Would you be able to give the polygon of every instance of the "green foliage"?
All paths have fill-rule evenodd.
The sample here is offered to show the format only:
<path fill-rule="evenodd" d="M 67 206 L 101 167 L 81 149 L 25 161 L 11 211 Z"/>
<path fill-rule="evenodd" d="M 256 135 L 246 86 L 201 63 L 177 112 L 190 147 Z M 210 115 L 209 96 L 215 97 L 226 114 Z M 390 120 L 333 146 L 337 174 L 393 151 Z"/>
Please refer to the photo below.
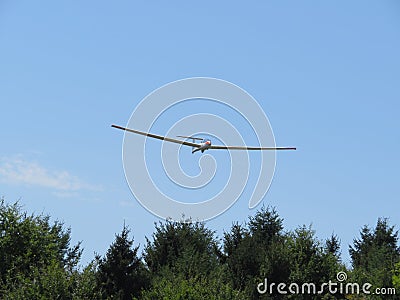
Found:
<path fill-rule="evenodd" d="M 225 261 L 228 267 L 231 281 L 235 289 L 243 291 L 246 290 L 249 297 L 255 297 L 256 290 L 255 288 L 257 279 L 263 280 L 263 278 L 267 277 L 274 280 L 280 280 L 287 277 L 287 260 L 283 256 L 284 252 L 282 247 L 284 242 L 283 229 L 283 219 L 280 218 L 275 209 L 262 207 L 254 216 L 249 218 L 248 228 L 237 224 L 233 225 L 230 232 L 224 234 L 224 243 Z"/>
<path fill-rule="evenodd" d="M 75 285 L 73 289 L 72 299 L 76 299 L 76 300 L 80 299 L 93 300 L 100 299 L 102 294 L 102 289 L 98 286 L 97 279 L 97 260 L 95 260 L 90 263 L 80 272 L 75 273 L 76 278 L 75 279 Z"/>
<path fill-rule="evenodd" d="M 156 278 L 153 283 L 151 289 L 144 291 L 140 298 L 144 300 L 156 300 L 160 299 L 171 300 L 199 300 L 208 299 L 212 300 L 245 299 L 242 293 L 233 289 L 229 284 L 224 282 L 219 279 L 212 276 L 210 277 L 202 275 L 195 277 L 191 277 L 187 278 L 181 274 L 175 274 L 171 272 L 166 272 L 161 276 Z"/>
<path fill-rule="evenodd" d="M 97 277 L 103 300 L 111 298 L 118 299 L 130 299 L 134 296 L 138 296 L 143 288 L 147 285 L 148 279 L 148 275 L 141 260 L 138 258 L 137 253 L 139 247 L 133 247 L 133 239 L 129 239 L 129 230 L 125 225 L 120 235 L 116 235 L 115 242 L 110 246 L 104 259 L 98 259 L 98 266 Z"/>
<path fill-rule="evenodd" d="M 7 276 L 3 291 L 2 290 L 4 298 L 11 299 L 67 299 L 71 298 L 70 289 L 72 287 L 72 283 L 71 279 L 57 261 L 51 261 L 45 266 L 40 268 L 36 267 L 32 267 L 30 276 L 23 275 L 22 272 Z"/>
<path fill-rule="evenodd" d="M 315 239 L 315 232 L 309 227 L 303 226 L 296 229 L 293 233 L 289 235 L 288 246 L 290 250 L 291 262 L 292 267 L 290 276 L 289 278 L 291 282 L 303 283 L 304 282 L 311 282 L 318 283 L 323 281 L 327 281 L 332 278 L 327 278 L 326 273 L 323 267 L 324 254 L 323 249 L 320 245 L 319 241 Z"/>
<path fill-rule="evenodd" d="M 335 278 L 337 271 L 343 268 L 340 262 L 339 252 L 340 246 L 337 237 L 331 237 L 323 247 L 321 242 L 315 238 L 315 233 L 311 228 L 303 226 L 292 232 L 283 233 L 283 221 L 274 209 L 269 207 L 262 207 L 254 216 L 249 218 L 248 227 L 237 224 L 233 224 L 230 232 L 224 234 L 224 261 L 227 265 L 231 281 L 234 288 L 246 294 L 247 298 L 256 299 L 273 298 L 280 299 L 284 296 L 275 293 L 271 295 L 260 295 L 256 289 L 257 284 L 267 278 L 269 283 L 299 283 L 312 282 L 316 284 L 321 284 Z M 301 295 L 296 295 L 297 299 L 302 299 Z"/>
<path fill-rule="evenodd" d="M 173 269 L 190 277 L 199 274 L 210 274 L 218 263 L 220 253 L 217 242 L 214 239 L 214 233 L 204 227 L 204 223 L 194 222 L 174 222 L 168 221 L 163 224 L 156 225 L 156 231 L 153 235 L 153 242 L 147 240 L 147 244 L 144 251 L 144 259 L 149 269 L 152 273 L 156 274 L 166 267 Z"/>
<path fill-rule="evenodd" d="M 70 229 L 64 229 L 62 223 L 58 222 L 50 223 L 50 217 L 41 215 L 37 216 L 29 215 L 21 211 L 21 207 L 16 203 L 9 205 L 1 198 L 0 205 L 0 298 L 15 299 L 63 299 L 71 297 L 70 289 L 73 285 L 73 275 L 81 255 L 80 244 L 70 247 Z"/>
<path fill-rule="evenodd" d="M 336 275 L 338 271 L 345 268 L 340 263 L 339 251 L 340 247 L 339 243 L 336 237 L 332 237 L 325 242 L 325 247 L 315 236 L 315 232 L 311 227 L 301 226 L 296 229 L 293 233 L 289 233 L 287 246 L 289 250 L 289 261 L 291 268 L 288 283 L 296 283 L 300 286 L 304 283 L 314 283 L 318 288 L 324 283 L 336 280 Z M 340 300 L 344 295 L 327 295 L 317 295 L 313 296 L 309 295 L 296 295 L 295 299 L 320 299 L 320 297 L 325 296 L 325 299 L 336 299 L 337 296 Z"/>
<path fill-rule="evenodd" d="M 232 227 L 230 232 L 224 234 L 224 243 L 225 261 L 228 267 L 231 281 L 235 289 L 242 290 L 246 288 L 249 279 L 258 274 L 259 268 L 259 259 L 258 253 L 250 234 L 247 229 L 238 224 L 234 224 Z"/>
<path fill-rule="evenodd" d="M 278 213 L 276 212 L 275 208 L 267 207 L 266 209 L 263 205 L 260 210 L 256 212 L 255 216 L 249 218 L 249 226 L 248 224 L 250 234 L 254 238 L 256 242 L 264 246 L 268 246 L 272 242 L 278 238 L 282 236 L 283 224 L 283 219 L 279 217 Z"/>
<path fill-rule="evenodd" d="M 392 278 L 393 287 L 397 288 L 395 289 L 399 291 L 400 291 L 400 262 L 397 262 L 394 267 L 393 271 L 391 272 L 393 273 Z"/>
<path fill-rule="evenodd" d="M 349 250 L 352 260 L 353 269 L 352 274 L 352 278 L 357 282 L 363 283 L 367 282 L 372 284 L 374 288 L 389 288 L 393 287 L 393 280 L 391 270 L 395 269 L 395 265 L 400 259 L 400 250 L 397 245 L 398 243 L 398 232 L 394 230 L 394 226 L 389 226 L 387 219 L 378 219 L 376 227 L 372 230 L 368 226 L 364 226 L 361 231 L 359 239 L 355 239 L 353 244 Z"/>
<path fill-rule="evenodd" d="M 211 230 L 206 228 L 204 223 L 194 222 L 161 222 L 156 224 L 152 240 L 148 239 L 143 252 L 143 262 L 138 253 L 139 247 L 133 247 L 134 240 L 129 237 L 130 231 L 125 225 L 121 233 L 117 235 L 103 258 L 98 256 L 85 267 L 78 268 L 81 253 L 80 244 L 70 246 L 70 229 L 65 229 L 61 222 L 50 223 L 50 216 L 37 216 L 25 214 L 17 203 L 9 205 L 0 199 L 0 299 L 238 299 L 365 299 L 365 295 L 282 295 L 275 292 L 271 294 L 259 294 L 256 286 L 267 278 L 269 283 L 296 283 L 300 286 L 304 283 L 314 283 L 317 287 L 330 281 L 336 281 L 336 272 L 345 271 L 349 276 L 347 282 L 370 283 L 375 287 L 400 288 L 400 250 L 398 246 L 398 234 L 386 219 L 379 219 L 375 228 L 363 227 L 359 239 L 355 239 L 350 251 L 353 269 L 348 271 L 340 261 L 340 241 L 334 234 L 324 242 L 317 239 L 312 227 L 301 226 L 293 231 L 283 232 L 283 221 L 274 208 L 263 207 L 244 224 L 234 223 L 228 232 L 224 233 L 221 246 Z M 370 295 L 366 299 L 381 299 L 376 295 Z M 396 296 L 388 296 L 384 299 L 396 299 Z"/>
<path fill-rule="evenodd" d="M 332 234 L 330 238 L 325 241 L 325 250 L 328 254 L 329 253 L 338 258 L 340 257 L 340 243 L 339 238 L 335 235 Z"/>
<path fill-rule="evenodd" d="M 213 232 L 205 228 L 204 223 L 194 222 L 174 222 L 168 221 L 165 223 L 156 224 L 156 231 L 153 235 L 153 241 L 147 240 L 147 244 L 144 252 L 144 259 L 152 274 L 152 279 L 151 288 L 142 294 L 142 299 L 240 299 L 236 297 L 241 293 L 234 290 L 227 281 L 225 272 L 220 271 L 222 267 L 220 263 L 221 253 L 218 244 L 215 240 Z"/>

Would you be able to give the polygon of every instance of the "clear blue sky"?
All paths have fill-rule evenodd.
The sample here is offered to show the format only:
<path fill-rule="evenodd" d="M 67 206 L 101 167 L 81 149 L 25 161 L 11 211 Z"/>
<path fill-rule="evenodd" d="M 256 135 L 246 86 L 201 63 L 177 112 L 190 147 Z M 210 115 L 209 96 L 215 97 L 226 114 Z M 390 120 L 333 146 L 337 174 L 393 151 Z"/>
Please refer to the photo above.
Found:
<path fill-rule="evenodd" d="M 135 3 L 131 1 L 40 1 L 20 1 L 2 0 L 0 4 L 0 193 L 9 202 L 19 200 L 29 212 L 46 213 L 72 227 L 73 242 L 83 240 L 85 263 L 93 258 L 93 250 L 103 255 L 125 221 L 131 228 L 137 243 L 144 244 L 144 236 L 150 236 L 158 219 L 139 205 L 132 195 L 125 180 L 121 160 L 122 134 L 111 128 L 111 123 L 126 124 L 134 108 L 148 93 L 169 82 L 188 77 L 203 76 L 220 78 L 241 86 L 256 98 L 268 116 L 278 145 L 296 145 L 299 151 L 293 153 L 278 153 L 275 177 L 263 204 L 275 206 L 283 218 L 286 229 L 294 229 L 297 225 L 311 224 L 321 239 L 335 233 L 341 238 L 343 257 L 348 262 L 348 246 L 364 224 L 374 226 L 378 217 L 388 217 L 399 230 L 400 210 L 399 192 L 400 106 L 400 5 L 398 1 L 260 1 L 253 3 L 223 1 Z M 247 199 L 241 199 L 228 212 L 206 224 L 220 236 L 235 221 L 243 221 L 256 211 L 247 209 Z"/>

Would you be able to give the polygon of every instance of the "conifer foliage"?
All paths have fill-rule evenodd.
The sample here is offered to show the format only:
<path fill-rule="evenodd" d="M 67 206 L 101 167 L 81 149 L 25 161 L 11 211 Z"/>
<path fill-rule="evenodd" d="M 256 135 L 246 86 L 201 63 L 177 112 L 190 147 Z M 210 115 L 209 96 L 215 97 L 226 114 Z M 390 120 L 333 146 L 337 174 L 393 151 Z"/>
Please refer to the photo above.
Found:
<path fill-rule="evenodd" d="M 108 250 L 104 258 L 98 258 L 98 267 L 97 274 L 98 284 L 101 291 L 102 298 L 107 299 L 132 299 L 133 296 L 139 296 L 142 289 L 146 286 L 148 275 L 143 263 L 137 255 L 139 246 L 133 247 L 134 240 L 129 238 L 130 230 L 124 225 L 122 232 L 116 236 L 115 240 Z"/>
<path fill-rule="evenodd" d="M 168 221 L 155 224 L 155 231 L 139 254 L 139 246 L 135 244 L 129 228 L 125 224 L 103 257 L 98 255 L 86 266 L 80 265 L 81 249 L 80 243 L 71 246 L 71 230 L 58 221 L 51 222 L 49 215 L 35 215 L 26 213 L 18 203 L 8 204 L 0 198 L 0 299 L 192 299 L 383 299 L 376 295 L 352 295 L 344 292 L 302 295 L 281 294 L 276 290 L 266 294 L 260 293 L 256 287 L 266 279 L 271 283 L 288 285 L 294 283 L 300 285 L 312 282 L 318 287 L 330 281 L 335 282 L 338 272 L 346 272 L 347 282 L 371 283 L 372 288 L 384 288 L 392 293 L 385 295 L 385 299 L 397 299 L 400 292 L 400 255 L 398 231 L 384 218 L 379 218 L 375 227 L 364 226 L 349 248 L 351 266 L 344 265 L 341 259 L 340 238 L 334 234 L 324 241 L 317 238 L 314 229 L 310 226 L 302 225 L 293 230 L 284 230 L 283 220 L 274 208 L 262 207 L 244 223 L 233 223 L 220 240 L 204 223 L 185 220 L 178 222 Z"/>

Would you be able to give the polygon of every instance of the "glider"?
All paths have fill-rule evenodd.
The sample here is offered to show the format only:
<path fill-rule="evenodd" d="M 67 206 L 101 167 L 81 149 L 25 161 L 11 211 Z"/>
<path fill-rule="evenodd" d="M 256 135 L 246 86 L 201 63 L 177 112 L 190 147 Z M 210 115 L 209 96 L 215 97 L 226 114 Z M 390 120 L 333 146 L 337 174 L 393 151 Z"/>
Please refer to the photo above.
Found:
<path fill-rule="evenodd" d="M 236 146 L 232 146 L 212 145 L 210 140 L 196 137 L 184 136 L 176 136 L 185 139 L 191 139 L 191 142 L 184 140 L 180 140 L 158 135 L 150 133 L 127 128 L 116 125 L 111 125 L 112 127 L 123 130 L 129 132 L 165 141 L 184 145 L 192 147 L 192 153 L 199 151 L 204 152 L 205 150 L 214 149 L 237 150 L 296 150 L 296 147 L 258 147 Z M 201 142 L 196 143 L 197 140 Z"/>

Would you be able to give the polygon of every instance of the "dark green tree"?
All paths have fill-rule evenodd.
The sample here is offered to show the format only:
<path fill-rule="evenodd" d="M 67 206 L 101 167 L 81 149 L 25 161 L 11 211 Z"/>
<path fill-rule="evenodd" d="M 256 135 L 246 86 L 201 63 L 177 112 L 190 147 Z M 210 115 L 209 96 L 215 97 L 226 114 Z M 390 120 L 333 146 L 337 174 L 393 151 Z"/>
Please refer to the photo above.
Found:
<path fill-rule="evenodd" d="M 312 282 L 317 286 L 323 283 L 336 278 L 336 273 L 343 268 L 340 262 L 340 244 L 336 236 L 332 236 L 325 244 L 316 239 L 315 233 L 310 227 L 302 226 L 291 232 L 283 232 L 283 221 L 274 208 L 262 207 L 255 215 L 249 218 L 248 228 L 238 224 L 233 225 L 230 232 L 224 234 L 224 261 L 228 268 L 233 287 L 242 292 L 250 299 L 285 299 L 290 297 L 278 293 L 274 288 L 271 294 L 260 295 L 257 290 L 258 283 L 263 282 L 267 278 L 268 282 L 277 284 L 282 283 L 288 284 L 297 282 L 300 286 L 304 283 Z M 308 299 L 320 299 L 309 295 L 304 297 Z M 301 295 L 296 295 L 295 299 L 303 299 Z M 323 296 L 330 298 L 329 294 Z"/>
<path fill-rule="evenodd" d="M 321 295 L 316 294 L 323 283 L 331 281 L 336 281 L 336 276 L 337 272 L 345 268 L 340 262 L 340 244 L 336 236 L 332 235 L 329 239 L 325 241 L 325 245 L 315 237 L 315 231 L 310 227 L 303 225 L 292 232 L 288 234 L 288 242 L 287 246 L 289 250 L 290 272 L 289 283 L 297 283 L 300 288 L 305 282 L 314 284 L 306 288 L 306 293 L 312 292 L 311 295 L 297 295 L 295 299 L 321 299 L 323 296 L 335 299 L 343 299 L 343 295 L 339 294 L 334 295 L 330 295 L 328 290 L 323 291 Z"/>
<path fill-rule="evenodd" d="M 325 241 L 325 248 L 326 252 L 331 254 L 339 259 L 340 259 L 340 241 L 337 235 L 333 234 Z"/>
<path fill-rule="evenodd" d="M 152 288 L 143 292 L 140 299 L 147 300 L 159 299 L 178 300 L 188 299 L 193 300 L 201 300 L 205 299 L 216 300 L 239 300 L 246 299 L 244 294 L 236 290 L 234 290 L 230 284 L 221 280 L 221 278 L 213 276 L 208 276 L 186 277 L 182 274 L 176 273 L 169 270 L 169 272 L 165 272 L 163 276 L 159 276 L 153 283 Z"/>
<path fill-rule="evenodd" d="M 230 232 L 225 232 L 223 241 L 224 261 L 228 267 L 230 278 L 234 287 L 239 290 L 244 290 L 247 282 L 252 275 L 258 274 L 259 266 L 257 258 L 258 256 L 254 248 L 254 244 L 248 231 L 248 230 L 238 223 L 232 225 Z"/>
<path fill-rule="evenodd" d="M 337 235 L 332 234 L 329 238 L 325 240 L 325 244 L 323 250 L 323 267 L 325 271 L 325 276 L 324 280 L 335 280 L 338 272 L 342 271 L 348 273 L 348 271 L 343 263 L 341 259 L 341 244 L 339 239 Z"/>
<path fill-rule="evenodd" d="M 124 225 L 122 232 L 116 236 L 115 240 L 108 250 L 104 258 L 98 258 L 97 278 L 99 288 L 100 288 L 103 299 L 132 299 L 133 296 L 138 296 L 143 288 L 145 288 L 148 283 L 148 274 L 141 259 L 137 256 L 138 248 L 140 247 L 133 247 L 133 239 L 129 238 L 130 230 Z"/>
<path fill-rule="evenodd" d="M 32 299 L 46 298 L 51 299 L 63 298 L 68 299 L 72 297 L 71 293 L 74 285 L 74 276 L 81 254 L 80 244 L 70 247 L 70 229 L 65 229 L 62 223 L 57 221 L 51 224 L 49 216 L 38 215 L 40 216 L 29 215 L 23 211 L 18 203 L 10 204 L 5 203 L 4 199 L 0 199 L 0 298 L 5 299 L 21 298 Z"/>
<path fill-rule="evenodd" d="M 248 225 L 251 236 L 255 239 L 257 243 L 267 246 L 274 240 L 282 236 L 283 224 L 283 220 L 278 214 L 275 208 L 271 207 L 262 207 L 257 211 L 255 215 L 249 218 L 249 223 Z"/>
<path fill-rule="evenodd" d="M 75 273 L 75 283 L 73 288 L 72 299 L 76 299 L 95 300 L 100 299 L 102 295 L 102 289 L 98 286 L 97 275 L 97 267 L 98 261 L 96 258 L 80 271 Z"/>
<path fill-rule="evenodd" d="M 233 224 L 230 231 L 224 234 L 224 253 L 225 257 L 224 261 L 228 268 L 231 281 L 234 288 L 245 293 L 247 297 L 256 299 L 260 296 L 256 290 L 257 284 L 266 278 L 280 282 L 287 279 L 289 275 L 288 268 L 288 256 L 285 255 L 283 225 L 283 220 L 279 216 L 274 208 L 266 207 L 262 207 L 254 216 L 250 217 L 247 227 L 237 224 Z"/>
<path fill-rule="evenodd" d="M 355 280 L 361 283 L 368 282 L 372 284 L 376 288 L 389 288 L 393 287 L 392 270 L 395 269 L 395 264 L 400 261 L 400 250 L 398 246 L 398 231 L 395 231 L 394 226 L 389 225 L 388 219 L 379 218 L 374 229 L 364 226 L 361 231 L 359 239 L 355 239 L 349 250 L 352 261 L 353 270 L 352 274 Z"/>
<path fill-rule="evenodd" d="M 243 299 L 243 297 L 239 297 L 239 292 L 234 290 L 226 276 L 226 269 L 221 263 L 221 253 L 218 243 L 214 238 L 214 233 L 205 227 L 204 223 L 194 222 L 178 222 L 166 221 L 168 222 L 156 224 L 156 230 L 152 237 L 152 241 L 148 240 L 144 252 L 144 259 L 152 275 L 152 281 L 151 288 L 143 293 L 141 299 Z"/>
<path fill-rule="evenodd" d="M 153 235 L 153 241 L 147 240 L 147 244 L 144 251 L 144 258 L 148 267 L 154 275 L 166 267 L 171 269 L 175 269 L 179 272 L 183 272 L 188 276 L 192 276 L 200 274 L 208 274 L 212 272 L 214 268 L 218 263 L 220 252 L 218 244 L 214 239 L 214 233 L 205 227 L 203 223 L 195 222 L 178 222 L 166 221 L 168 222 L 156 224 L 156 231 Z"/>
<path fill-rule="evenodd" d="M 254 274 L 253 277 L 257 279 L 257 283 L 267 277 L 272 282 L 286 282 L 289 276 L 291 263 L 289 262 L 290 257 L 288 251 L 286 233 L 283 232 L 283 218 L 281 218 L 274 207 L 261 207 L 261 209 L 256 212 L 255 215 L 249 218 L 249 230 L 251 237 L 254 251 L 256 252 L 253 256 L 257 258 L 259 267 L 258 274 Z"/>

